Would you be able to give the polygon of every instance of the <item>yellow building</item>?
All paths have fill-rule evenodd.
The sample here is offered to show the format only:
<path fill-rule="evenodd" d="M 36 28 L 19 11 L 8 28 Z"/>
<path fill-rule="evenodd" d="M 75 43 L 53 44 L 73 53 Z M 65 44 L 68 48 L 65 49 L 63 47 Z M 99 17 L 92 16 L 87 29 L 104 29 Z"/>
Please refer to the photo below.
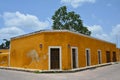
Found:
<path fill-rule="evenodd" d="M 74 32 L 69 31 L 65 30 L 52 30 L 48 31 L 39 31 L 32 33 L 24 35 L 11 38 L 10 52 L 10 56 L 9 57 L 10 61 L 9 66 L 12 67 L 28 68 L 32 69 L 49 70 L 67 70 L 79 68 L 89 66 L 95 65 L 112 62 L 116 62 L 118 59 L 119 54 L 118 49 L 117 49 L 115 44 L 98 39 L 88 36 Z"/>
<path fill-rule="evenodd" d="M 116 53 L 117 51 L 117 61 L 120 61 L 120 49 L 118 47 Z"/>
<path fill-rule="evenodd" d="M 8 54 L 9 50 L 7 49 L 0 49 L 0 66 L 8 66 Z"/>

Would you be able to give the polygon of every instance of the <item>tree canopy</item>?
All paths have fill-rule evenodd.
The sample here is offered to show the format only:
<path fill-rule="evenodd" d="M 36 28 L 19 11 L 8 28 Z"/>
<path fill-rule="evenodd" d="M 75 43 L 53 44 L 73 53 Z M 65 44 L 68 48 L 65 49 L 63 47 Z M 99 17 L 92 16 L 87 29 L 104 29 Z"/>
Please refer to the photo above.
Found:
<path fill-rule="evenodd" d="M 53 22 L 52 29 L 57 30 L 68 30 L 80 33 L 87 35 L 91 35 L 91 31 L 88 30 L 87 27 L 83 26 L 83 23 L 81 19 L 80 20 L 80 15 L 75 13 L 74 11 L 68 12 L 67 13 L 67 9 L 66 6 L 64 6 L 60 7 L 56 12 L 55 10 L 55 13 L 52 17 Z"/>
<path fill-rule="evenodd" d="M 10 41 L 6 39 L 3 39 L 5 42 L 0 45 L 0 49 L 9 49 L 10 43 Z"/>

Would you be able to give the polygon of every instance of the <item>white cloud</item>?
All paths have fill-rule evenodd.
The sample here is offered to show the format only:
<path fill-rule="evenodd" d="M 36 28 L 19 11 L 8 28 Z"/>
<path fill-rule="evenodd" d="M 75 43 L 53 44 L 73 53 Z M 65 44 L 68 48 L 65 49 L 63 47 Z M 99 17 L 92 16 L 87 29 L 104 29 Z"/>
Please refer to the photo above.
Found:
<path fill-rule="evenodd" d="M 120 24 L 115 25 L 117 26 L 113 26 L 112 33 L 111 34 L 115 36 L 116 34 L 116 36 L 120 36 Z"/>
<path fill-rule="evenodd" d="M 5 25 L 8 27 L 15 26 L 23 29 L 27 29 L 30 30 L 28 29 L 33 30 L 38 30 L 45 29 L 49 27 L 49 21 L 48 20 L 44 21 L 40 21 L 36 16 L 28 14 L 23 14 L 19 12 L 12 13 L 10 12 L 6 12 L 6 14 L 5 12 L 3 16 L 5 23 Z"/>
<path fill-rule="evenodd" d="M 94 26 L 90 26 L 87 28 L 91 31 L 93 32 L 91 33 L 99 33 L 99 34 L 103 32 L 103 30 L 101 26 L 99 25 L 92 25 Z"/>
<path fill-rule="evenodd" d="M 119 48 L 120 48 L 120 24 L 115 25 L 117 26 L 113 26 L 111 34 L 112 38 L 112 40 L 113 38 L 115 43 L 116 43 Z"/>
<path fill-rule="evenodd" d="M 1 14 L 1 18 L 4 19 L 4 24 L 3 22 L 4 26 L 5 27 L 1 27 L 0 30 L 0 39 L 5 39 L 3 38 L 8 39 L 11 37 L 16 36 L 23 34 L 28 33 L 29 33 L 31 32 L 40 30 L 45 29 L 50 29 L 51 23 L 52 25 L 52 20 L 48 19 L 47 19 L 44 21 L 39 20 L 39 18 L 33 15 L 20 13 L 21 12 L 5 12 L 2 16 Z"/>
<path fill-rule="evenodd" d="M 105 33 L 105 32 L 102 27 L 102 26 L 99 25 L 87 26 L 90 31 L 92 32 L 91 36 L 101 39 L 107 41 L 114 43 L 116 43 L 117 47 L 120 47 L 120 24 L 117 24 L 115 27 L 114 25 L 111 31 L 112 32 L 107 33 L 109 34 Z"/>
<path fill-rule="evenodd" d="M 0 38 L 3 39 L 9 39 L 11 37 L 18 36 L 16 35 L 21 35 L 25 33 L 24 31 L 16 27 L 9 27 L 11 28 L 8 27 L 6 28 L 4 28 L 0 29 Z"/>
<path fill-rule="evenodd" d="M 61 3 L 65 4 L 70 5 L 74 8 L 76 8 L 80 6 L 85 3 L 95 3 L 97 1 L 95 0 L 61 0 Z"/>
<path fill-rule="evenodd" d="M 96 34 L 95 37 L 106 41 L 112 42 L 114 41 L 111 41 L 111 36 L 105 33 L 100 33 L 102 34 Z"/>
<path fill-rule="evenodd" d="M 88 29 L 92 32 L 91 36 L 98 38 L 103 40 L 112 42 L 111 39 L 110 35 L 106 34 L 103 30 L 102 26 L 98 25 L 94 25 L 92 26 L 88 26 Z"/>

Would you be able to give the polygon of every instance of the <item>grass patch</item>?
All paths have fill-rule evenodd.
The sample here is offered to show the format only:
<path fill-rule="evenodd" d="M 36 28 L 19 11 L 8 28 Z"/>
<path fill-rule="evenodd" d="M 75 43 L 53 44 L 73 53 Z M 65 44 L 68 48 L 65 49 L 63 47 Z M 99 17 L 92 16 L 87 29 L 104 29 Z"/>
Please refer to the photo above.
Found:
<path fill-rule="evenodd" d="M 42 73 L 39 71 L 34 71 L 34 73 Z"/>

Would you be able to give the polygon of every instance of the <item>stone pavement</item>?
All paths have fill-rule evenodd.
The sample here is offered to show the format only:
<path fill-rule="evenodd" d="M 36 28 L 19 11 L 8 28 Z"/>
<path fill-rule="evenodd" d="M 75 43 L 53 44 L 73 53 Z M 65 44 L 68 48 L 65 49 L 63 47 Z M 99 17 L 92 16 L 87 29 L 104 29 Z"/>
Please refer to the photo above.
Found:
<path fill-rule="evenodd" d="M 93 68 L 81 71 L 68 73 L 36 73 L 24 72 L 20 71 L 8 70 L 0 69 L 0 80 L 120 80 L 120 63 L 116 64 L 115 64 L 107 66 L 95 68 Z"/>

